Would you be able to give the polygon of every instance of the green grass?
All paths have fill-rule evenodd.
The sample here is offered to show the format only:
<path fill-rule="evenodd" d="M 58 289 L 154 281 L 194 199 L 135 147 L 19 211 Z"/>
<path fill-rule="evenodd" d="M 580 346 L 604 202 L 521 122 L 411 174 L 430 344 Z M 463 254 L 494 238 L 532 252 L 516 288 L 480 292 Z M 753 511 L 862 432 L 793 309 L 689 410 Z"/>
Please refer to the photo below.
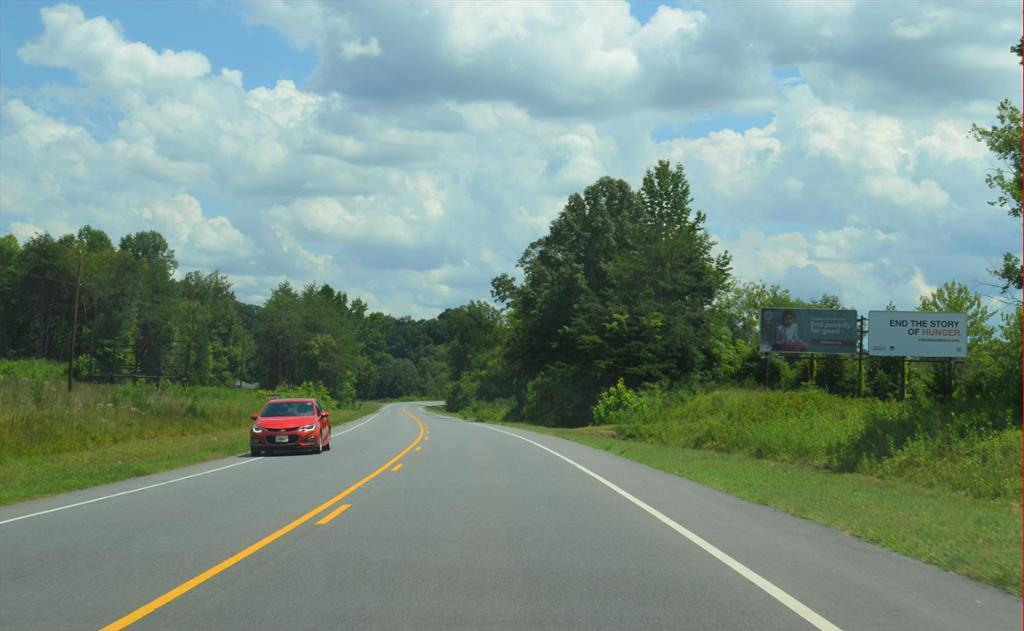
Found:
<path fill-rule="evenodd" d="M 1004 589 L 1020 595 L 1022 576 L 1022 526 L 1020 498 L 981 498 L 954 491 L 931 488 L 898 479 L 884 479 L 860 473 L 831 472 L 808 465 L 757 458 L 744 454 L 719 452 L 618 438 L 620 427 L 595 427 L 575 429 L 556 429 L 523 424 L 509 424 L 521 428 L 554 435 L 609 452 L 761 504 L 829 526 L 903 554 Z"/>
<path fill-rule="evenodd" d="M 223 457 L 248 452 L 249 415 L 260 410 L 265 400 L 264 393 L 231 388 L 166 386 L 158 391 L 153 385 L 120 385 L 76 384 L 72 393 L 67 392 L 65 382 L 8 376 L 0 378 L 0 505 L 93 486 Z M 379 403 L 364 402 L 352 409 L 331 409 L 331 423 L 337 426 L 377 410 Z"/>
<path fill-rule="evenodd" d="M 643 408 L 617 426 L 619 437 L 657 444 L 741 454 L 759 458 L 804 465 L 835 472 L 862 472 L 944 490 L 955 490 L 981 498 L 1015 499 L 1021 497 L 1021 432 L 1010 411 L 961 408 L 917 401 L 900 402 L 838 397 L 815 389 L 787 392 L 727 388 L 703 393 L 674 392 L 645 397 Z"/>
<path fill-rule="evenodd" d="M 14 377 L 22 379 L 45 380 L 55 380 L 66 379 L 67 372 L 67 365 L 59 362 L 43 360 L 8 360 L 0 359 L 0 380 L 9 377 Z"/>

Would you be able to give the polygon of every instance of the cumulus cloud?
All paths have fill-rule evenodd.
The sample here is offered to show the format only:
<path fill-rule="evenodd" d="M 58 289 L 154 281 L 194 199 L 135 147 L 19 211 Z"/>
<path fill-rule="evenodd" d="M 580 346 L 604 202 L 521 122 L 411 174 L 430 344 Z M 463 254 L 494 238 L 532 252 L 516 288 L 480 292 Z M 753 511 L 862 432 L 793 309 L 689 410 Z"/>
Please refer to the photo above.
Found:
<path fill-rule="evenodd" d="M 242 299 L 258 301 L 282 280 L 328 282 L 393 313 L 429 317 L 446 307 L 488 296 L 490 277 L 511 270 L 526 245 L 544 233 L 570 194 L 609 174 L 638 185 L 644 170 L 665 157 L 684 163 L 695 202 L 743 279 L 783 283 L 807 298 L 827 290 L 860 309 L 915 305 L 918 293 L 953 277 L 970 282 L 983 276 L 993 254 L 1020 246 L 1002 214 L 985 206 L 988 151 L 968 135 L 971 122 L 990 119 L 998 98 L 1019 93 L 1020 71 L 1006 49 L 1019 35 L 1016 13 L 998 4 L 819 3 L 662 6 L 641 26 L 624 2 L 379 3 L 265 2 L 245 5 L 246 20 L 278 29 L 298 47 L 314 47 L 321 62 L 310 79 L 284 77 L 273 86 L 246 90 L 242 79 L 248 68 L 214 68 L 203 52 L 158 50 L 122 31 L 113 16 L 88 17 L 77 6 L 59 5 L 41 11 L 43 33 L 19 47 L 21 62 L 70 69 L 78 82 L 62 98 L 112 110 L 114 123 L 101 134 L 76 110 L 56 107 L 40 95 L 0 93 L 0 228 L 24 239 L 33 231 L 67 232 L 87 222 L 118 236 L 141 229 L 158 229 L 168 237 L 184 268 L 228 271 Z M 741 117 L 752 112 L 767 122 L 654 142 L 651 130 L 720 115 Z M 787 68 L 795 77 L 777 81 L 772 71 Z"/>
<path fill-rule="evenodd" d="M 210 73 L 210 63 L 204 55 L 191 51 L 177 52 L 166 50 L 159 53 L 142 43 L 125 41 L 115 25 L 103 17 L 86 19 L 80 7 L 63 4 L 41 9 L 41 15 L 45 30 L 41 37 L 21 47 L 18 51 L 19 57 L 27 63 L 72 68 L 84 83 L 97 86 L 108 96 L 133 105 L 143 98 L 164 94 Z"/>
<path fill-rule="evenodd" d="M 1021 92 L 1021 75 L 1008 48 L 1020 38 L 1020 15 L 1003 2 L 942 4 L 890 2 L 808 2 L 792 0 L 754 5 L 747 3 L 713 3 L 708 6 L 712 35 L 732 42 L 742 38 L 763 53 L 776 66 L 799 68 L 800 75 L 822 99 L 841 105 L 857 104 L 859 108 L 912 117 L 922 112 L 943 113 L 974 106 Z"/>
<path fill-rule="evenodd" d="M 290 3 L 262 2 L 249 5 L 249 19 L 283 30 L 299 45 L 316 45 L 322 61 L 314 76 L 314 85 L 323 92 L 338 91 L 365 99 L 396 101 L 450 100 L 462 103 L 492 101 L 521 103 L 534 115 L 612 115 L 623 108 L 678 109 L 682 107 L 761 107 L 771 102 L 771 70 L 767 63 L 740 63 L 745 53 L 732 45 L 707 39 L 707 17 L 702 11 L 663 6 L 642 26 L 631 16 L 626 2 L 386 3 Z M 369 46 L 374 54 L 352 54 Z M 720 79 L 728 71 L 731 81 Z"/>

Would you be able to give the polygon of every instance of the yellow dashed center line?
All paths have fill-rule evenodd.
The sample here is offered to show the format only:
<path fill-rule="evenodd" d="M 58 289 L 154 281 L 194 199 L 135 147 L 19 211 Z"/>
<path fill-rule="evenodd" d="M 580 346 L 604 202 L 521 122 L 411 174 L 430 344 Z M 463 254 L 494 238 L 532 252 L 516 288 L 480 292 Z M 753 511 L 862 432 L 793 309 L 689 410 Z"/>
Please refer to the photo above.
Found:
<path fill-rule="evenodd" d="M 325 525 L 344 512 L 351 507 L 351 504 L 343 504 L 338 508 L 316 522 L 317 525 Z"/>
<path fill-rule="evenodd" d="M 403 463 L 400 463 L 391 469 L 392 472 L 397 472 L 403 468 Z"/>
<path fill-rule="evenodd" d="M 422 421 L 404 407 L 402 412 L 419 426 L 419 433 L 415 440 L 390 460 L 376 470 L 334 497 L 283 527 L 159 597 L 104 627 L 99 631 L 116 631 L 125 628 L 185 594 L 201 584 L 226 570 L 307 522 L 337 503 L 391 467 L 414 448 L 424 439 L 426 428 Z M 325 523 L 343 512 L 344 506 L 320 521 Z"/>

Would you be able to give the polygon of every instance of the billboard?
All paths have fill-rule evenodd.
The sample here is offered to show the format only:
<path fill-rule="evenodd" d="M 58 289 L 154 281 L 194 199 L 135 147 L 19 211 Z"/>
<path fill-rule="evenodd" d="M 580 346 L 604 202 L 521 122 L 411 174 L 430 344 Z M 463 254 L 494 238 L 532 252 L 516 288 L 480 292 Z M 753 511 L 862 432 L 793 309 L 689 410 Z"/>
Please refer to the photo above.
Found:
<path fill-rule="evenodd" d="M 879 311 L 869 311 L 869 355 L 877 356 L 948 358 L 961 358 L 967 355 L 967 319 L 964 313 Z"/>
<path fill-rule="evenodd" d="M 858 337 L 856 310 L 780 308 L 762 308 L 761 314 L 760 347 L 761 352 L 847 354 L 856 352 Z"/>

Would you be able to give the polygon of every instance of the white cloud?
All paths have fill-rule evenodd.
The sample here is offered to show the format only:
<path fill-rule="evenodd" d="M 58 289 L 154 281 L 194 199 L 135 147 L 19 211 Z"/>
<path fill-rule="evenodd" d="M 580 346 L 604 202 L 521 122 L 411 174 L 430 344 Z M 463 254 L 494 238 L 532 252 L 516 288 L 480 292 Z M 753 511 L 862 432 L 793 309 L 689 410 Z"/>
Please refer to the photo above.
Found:
<path fill-rule="evenodd" d="M 371 58 L 380 56 L 381 52 L 381 48 L 376 37 L 370 37 L 364 45 L 362 38 L 351 40 L 344 43 L 341 48 L 341 58 L 347 61 L 351 61 L 362 57 Z"/>
<path fill-rule="evenodd" d="M 932 13 L 914 4 L 710 4 L 703 8 L 661 6 L 644 26 L 631 17 L 626 3 L 302 3 L 266 1 L 245 6 L 251 21 L 276 27 L 298 46 L 314 46 L 321 62 L 311 79 L 284 77 L 271 88 L 244 89 L 242 69 L 214 68 L 201 52 L 158 51 L 118 30 L 112 16 L 87 19 L 79 8 L 63 5 L 43 11 L 43 33 L 20 48 L 22 62 L 73 70 L 80 87 L 64 88 L 59 107 L 42 91 L 0 92 L 0 232 L 68 231 L 90 222 L 115 238 L 145 228 L 163 232 L 184 266 L 228 272 L 243 300 L 264 298 L 281 280 L 329 282 L 381 309 L 424 317 L 488 294 L 490 277 L 513 268 L 526 245 L 544 233 L 569 196 L 607 174 L 639 184 L 643 171 L 662 158 L 683 161 L 694 198 L 743 279 L 790 283 L 807 298 L 827 290 L 864 309 L 916 304 L 916 292 L 952 278 L 984 277 L 994 255 L 1020 245 L 1006 218 L 983 203 L 993 197 L 983 180 L 991 159 L 985 147 L 968 136 L 971 121 L 985 122 L 1020 75 L 999 37 L 1017 37 L 1002 25 L 1013 12 L 988 5 L 944 5 Z M 660 142 L 650 140 L 653 128 L 717 117 L 727 121 L 717 132 Z M 87 118 L 99 102 L 114 122 L 100 134 Z M 771 70 L 795 66 L 800 79 L 779 83 Z M 738 126 L 751 113 L 769 123 Z"/>
<path fill-rule="evenodd" d="M 950 201 L 949 195 L 933 180 L 924 180 L 919 185 L 908 179 L 889 176 L 869 176 L 866 181 L 866 190 L 875 198 L 897 205 L 912 209 L 919 209 L 926 210 L 930 213 L 937 210 L 942 210 Z"/>
<path fill-rule="evenodd" d="M 10 223 L 10 234 L 13 234 L 18 241 L 23 243 L 28 240 L 37 235 L 42 234 L 47 231 L 37 226 L 29 223 L 16 222 Z"/>
<path fill-rule="evenodd" d="M 100 17 L 87 20 L 79 7 L 64 4 L 41 9 L 41 15 L 46 30 L 40 38 L 21 47 L 18 51 L 19 58 L 27 63 L 72 68 L 84 83 L 99 87 L 110 97 L 133 105 L 143 98 L 164 93 L 210 73 L 210 63 L 204 55 L 191 51 L 177 52 L 166 50 L 159 53 L 142 43 L 125 41 L 121 34 L 107 19 Z"/>
<path fill-rule="evenodd" d="M 248 6 L 250 20 L 278 28 L 299 45 L 315 44 L 323 62 L 314 75 L 314 83 L 323 93 L 338 91 L 368 99 L 398 101 L 517 102 L 536 114 L 560 113 L 612 115 L 622 108 L 648 107 L 673 110 L 691 104 L 705 106 L 743 101 L 749 108 L 771 102 L 772 78 L 768 64 L 740 64 L 744 54 L 735 47 L 711 45 L 704 39 L 707 20 L 704 12 L 663 5 L 646 25 L 640 25 L 630 14 L 627 2 L 565 2 L 553 3 L 523 2 L 469 3 L 328 3 L 308 4 L 254 3 Z M 728 72 L 733 81 L 720 80 Z"/>

